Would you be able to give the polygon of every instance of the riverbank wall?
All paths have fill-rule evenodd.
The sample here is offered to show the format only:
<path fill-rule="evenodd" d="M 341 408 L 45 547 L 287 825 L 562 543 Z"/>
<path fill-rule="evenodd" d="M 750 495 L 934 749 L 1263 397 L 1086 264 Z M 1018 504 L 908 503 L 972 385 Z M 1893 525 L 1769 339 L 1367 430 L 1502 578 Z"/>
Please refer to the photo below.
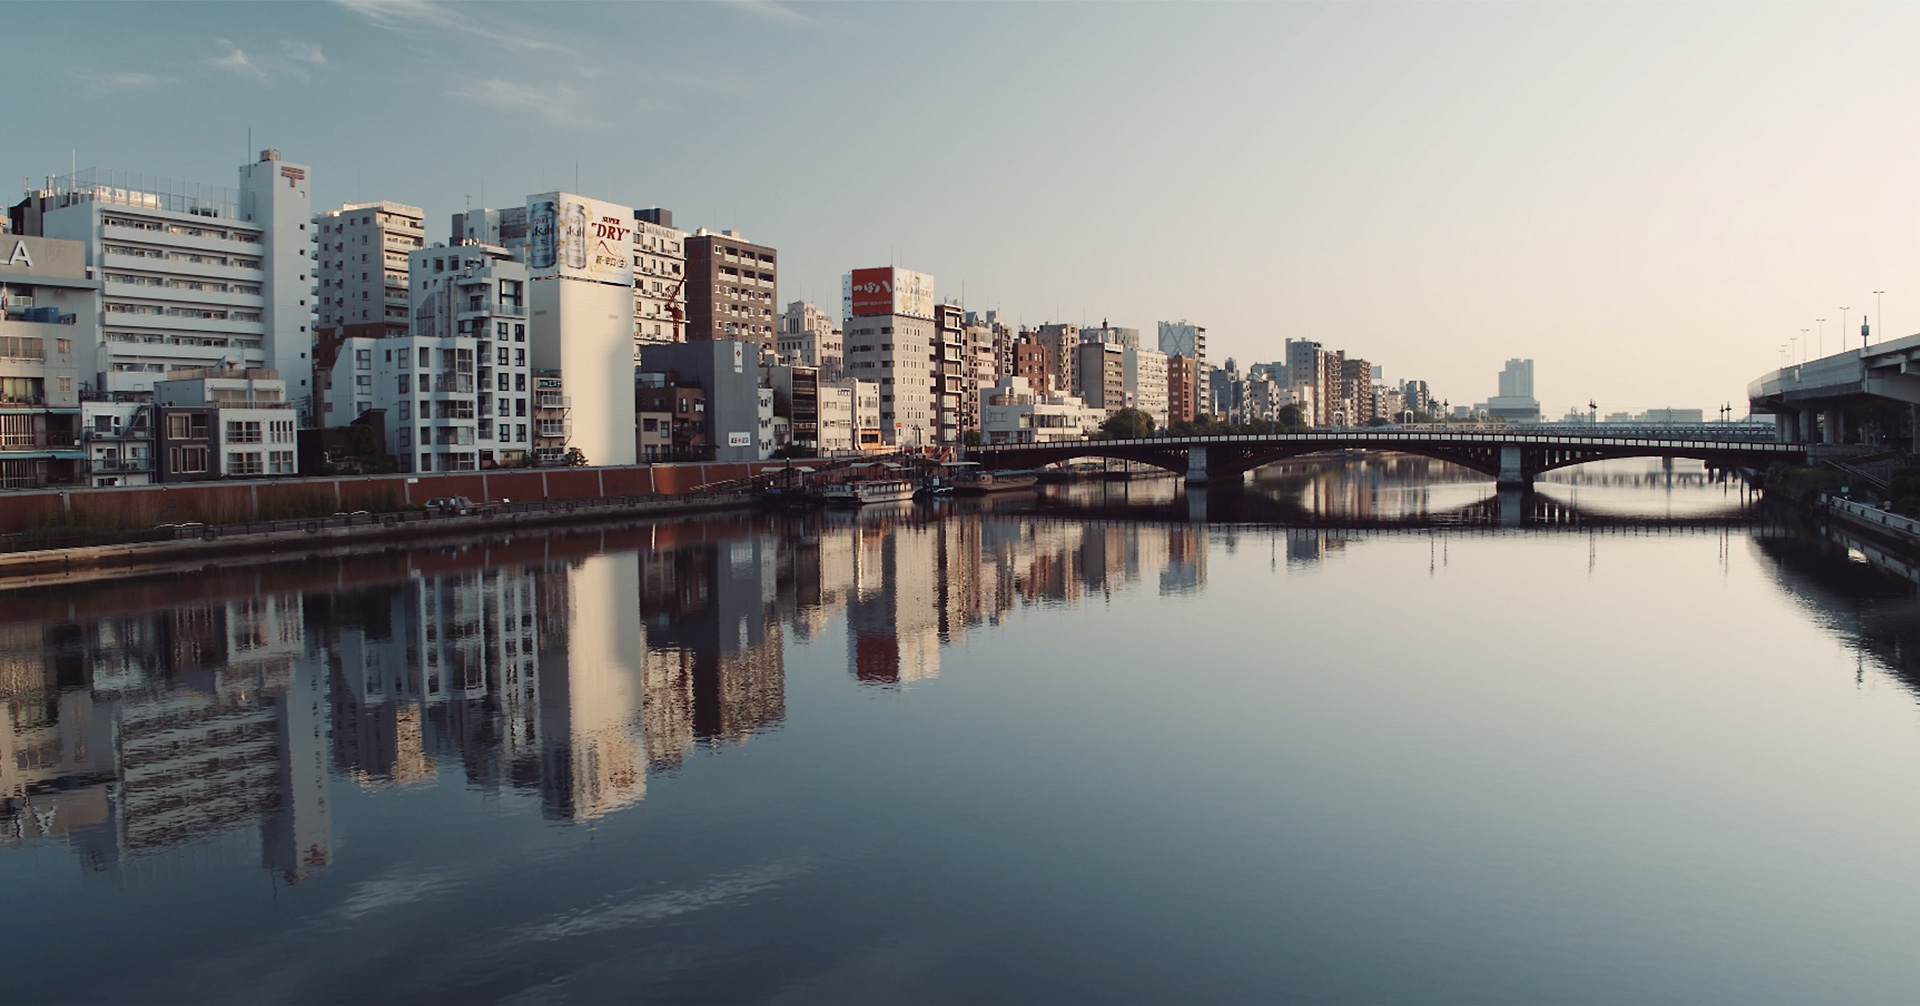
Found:
<path fill-rule="evenodd" d="M 563 502 L 622 497 L 687 495 L 706 487 L 782 471 L 785 461 L 744 463 L 690 463 L 588 468 L 508 469 L 411 475 L 337 476 L 245 481 L 228 480 L 148 486 L 54 489 L 0 493 L 0 536 L 53 527 L 135 529 L 167 524 L 223 524 L 323 517 L 342 512 L 387 513 L 414 510 L 435 497 L 465 496 L 477 502 Z"/>

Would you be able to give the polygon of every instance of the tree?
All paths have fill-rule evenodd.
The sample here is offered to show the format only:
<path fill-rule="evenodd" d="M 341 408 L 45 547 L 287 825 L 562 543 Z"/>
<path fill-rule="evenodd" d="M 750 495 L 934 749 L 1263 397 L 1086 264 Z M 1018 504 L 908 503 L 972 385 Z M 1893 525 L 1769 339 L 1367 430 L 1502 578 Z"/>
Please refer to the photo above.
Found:
<path fill-rule="evenodd" d="M 1152 416 L 1140 410 L 1124 406 L 1101 424 L 1100 430 L 1106 436 L 1113 439 L 1138 439 L 1150 436 L 1156 424 Z"/>
<path fill-rule="evenodd" d="M 1278 415 L 1278 422 L 1285 431 L 1291 432 L 1298 431 L 1301 426 L 1299 406 L 1293 404 L 1287 404 L 1280 409 Z"/>
<path fill-rule="evenodd" d="M 591 463 L 578 447 L 570 447 L 561 460 L 561 464 L 568 467 L 578 467 L 587 466 Z"/>

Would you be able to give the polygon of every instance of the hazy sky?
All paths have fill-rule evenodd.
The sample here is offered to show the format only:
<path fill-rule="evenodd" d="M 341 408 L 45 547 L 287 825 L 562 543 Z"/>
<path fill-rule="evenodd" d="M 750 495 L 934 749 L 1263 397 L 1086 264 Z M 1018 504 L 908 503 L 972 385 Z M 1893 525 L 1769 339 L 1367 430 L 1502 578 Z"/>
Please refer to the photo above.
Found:
<path fill-rule="evenodd" d="M 1593 397 L 1603 410 L 1741 405 L 1747 380 L 1778 364 L 1781 345 L 1825 316 L 1825 349 L 1837 349 L 1842 305 L 1854 337 L 1879 288 L 1894 332 L 1920 331 L 1920 58 L 1920 7 L 1910 5 L 1490 4 L 453 5 L 451 3 L 11 5 L 0 170 L 37 180 L 77 163 L 232 185 L 247 139 L 314 167 L 316 207 L 379 197 L 423 206 L 435 241 L 468 197 L 501 206 L 578 178 L 584 194 L 673 209 L 680 227 L 734 228 L 781 251 L 781 301 L 804 296 L 837 311 L 840 273 L 891 261 L 935 274 L 938 292 L 1031 323 L 1057 318 L 1140 327 L 1183 317 L 1210 327 L 1215 359 L 1277 360 L 1285 337 L 1307 337 L 1384 365 L 1387 378 L 1421 377 L 1456 404 L 1487 398 L 1506 357 L 1535 358 L 1538 394 L 1552 418 Z"/>

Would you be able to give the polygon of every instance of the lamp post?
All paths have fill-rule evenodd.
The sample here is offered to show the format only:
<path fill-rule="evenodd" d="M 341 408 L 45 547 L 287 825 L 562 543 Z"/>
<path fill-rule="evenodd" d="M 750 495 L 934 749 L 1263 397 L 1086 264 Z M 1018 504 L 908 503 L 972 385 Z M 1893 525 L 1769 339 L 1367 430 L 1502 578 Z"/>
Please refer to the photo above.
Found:
<path fill-rule="evenodd" d="M 1821 356 L 1824 355 L 1824 318 L 1815 320 L 1819 326 L 1818 337 Z"/>
<path fill-rule="evenodd" d="M 1801 331 L 1801 337 L 1804 345 L 1804 339 L 1805 335 L 1809 333 L 1810 329 L 1803 328 Z M 1803 353 L 1805 352 L 1803 349 Z"/>
<path fill-rule="evenodd" d="M 1875 316 L 1881 318 L 1884 335 L 1885 328 L 1884 317 L 1882 311 L 1882 298 L 1885 291 L 1881 290 L 1872 291 L 1876 297 L 1876 303 Z"/>
<path fill-rule="evenodd" d="M 1846 307 L 1840 308 L 1842 315 L 1842 326 L 1840 335 L 1844 349 L 1847 327 L 1846 316 L 1850 308 Z"/>

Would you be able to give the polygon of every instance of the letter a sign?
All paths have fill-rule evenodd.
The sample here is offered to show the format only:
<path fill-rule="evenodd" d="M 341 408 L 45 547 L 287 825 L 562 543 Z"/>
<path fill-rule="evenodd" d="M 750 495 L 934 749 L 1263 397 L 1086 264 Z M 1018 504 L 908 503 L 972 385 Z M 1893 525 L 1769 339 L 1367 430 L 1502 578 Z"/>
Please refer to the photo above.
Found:
<path fill-rule="evenodd" d="M 30 253 L 23 240 L 17 240 L 15 245 L 5 264 L 9 266 L 22 265 L 28 268 L 32 268 L 33 264 Z"/>

